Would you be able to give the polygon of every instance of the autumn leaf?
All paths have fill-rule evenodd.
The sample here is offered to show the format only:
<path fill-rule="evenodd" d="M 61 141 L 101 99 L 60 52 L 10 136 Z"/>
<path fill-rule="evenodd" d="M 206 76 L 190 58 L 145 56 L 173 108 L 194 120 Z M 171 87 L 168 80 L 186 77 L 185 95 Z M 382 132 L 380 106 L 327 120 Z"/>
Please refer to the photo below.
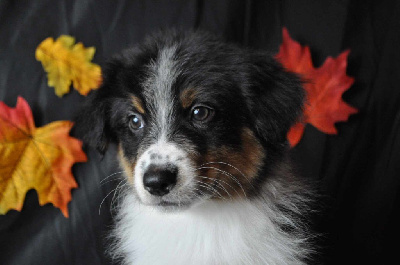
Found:
<path fill-rule="evenodd" d="M 90 91 L 99 87 L 102 81 L 101 72 L 101 68 L 96 64 L 90 62 L 93 58 L 95 51 L 94 47 L 85 48 L 82 43 L 75 44 L 75 40 L 73 37 L 66 35 L 61 35 L 55 42 L 53 38 L 47 38 L 39 44 L 36 50 L 35 57 L 37 60 L 41 62 L 47 74 L 48 80 L 48 85 L 55 88 L 56 95 L 60 97 L 69 92 L 70 90 L 71 83 L 80 94 L 87 95 Z"/>
<path fill-rule="evenodd" d="M 337 130 L 334 123 L 347 121 L 351 114 L 357 113 L 357 109 L 349 105 L 342 100 L 342 96 L 345 91 L 349 89 L 354 82 L 354 78 L 350 77 L 346 75 L 347 61 L 349 50 L 343 52 L 336 58 L 328 57 L 320 68 L 315 68 L 312 63 L 309 47 L 300 45 L 299 43 L 290 38 L 287 28 L 283 28 L 283 40 L 279 52 L 276 57 L 282 64 L 287 69 L 300 75 L 306 81 L 304 85 L 306 93 L 306 103 L 303 115 L 303 119 L 291 128 L 287 136 L 291 146 L 295 146 L 300 140 L 304 132 L 305 124 L 309 123 L 321 131 L 328 134 L 338 134 Z"/>
<path fill-rule="evenodd" d="M 87 161 L 86 154 L 81 150 L 82 142 L 68 135 L 73 123 L 68 121 L 57 121 L 36 129 L 33 119 L 31 110 L 27 102 L 19 96 L 15 108 L 10 108 L 0 101 L 0 214 L 5 214 L 8 210 L 13 209 L 20 211 L 23 205 L 26 192 L 31 189 L 36 189 L 40 205 L 51 203 L 62 210 L 63 215 L 68 217 L 68 210 L 67 205 L 71 198 L 71 189 L 76 188 L 77 184 L 71 172 L 71 168 L 74 163 Z"/>

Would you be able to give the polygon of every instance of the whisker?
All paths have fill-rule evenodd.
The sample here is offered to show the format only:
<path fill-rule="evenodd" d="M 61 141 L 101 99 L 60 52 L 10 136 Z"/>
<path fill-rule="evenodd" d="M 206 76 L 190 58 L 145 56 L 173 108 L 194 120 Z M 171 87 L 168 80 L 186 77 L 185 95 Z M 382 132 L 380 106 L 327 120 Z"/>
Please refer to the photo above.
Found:
<path fill-rule="evenodd" d="M 105 185 L 106 184 L 114 181 L 121 180 L 120 177 L 116 177 L 112 179 L 110 179 L 102 183 L 101 182 L 101 186 Z"/>
<path fill-rule="evenodd" d="M 200 196 L 193 191 L 189 191 L 191 192 L 189 193 L 193 195 L 200 200 L 202 199 Z M 201 192 L 199 189 L 195 188 L 196 191 Z M 202 194 L 204 195 L 203 192 Z"/>
<path fill-rule="evenodd" d="M 101 207 L 105 200 L 112 192 L 116 190 L 116 188 L 112 190 L 103 198 L 103 199 L 100 204 L 99 209 L 99 216 L 101 213 Z"/>
<path fill-rule="evenodd" d="M 124 179 L 120 181 L 116 188 L 116 191 L 115 191 L 113 196 L 111 200 L 110 208 L 110 212 L 111 211 L 114 200 L 116 197 L 116 193 L 117 195 L 118 191 L 122 191 L 121 190 L 124 186 L 128 184 L 126 180 Z M 125 182 L 121 187 L 120 185 L 125 181 Z"/>
<path fill-rule="evenodd" d="M 197 191 L 200 193 L 201 193 L 202 197 L 203 196 L 207 195 L 203 193 L 200 189 L 196 188 L 193 189 Z M 198 198 L 201 199 L 201 197 Z M 193 191 L 192 190 L 192 192 L 193 192 Z"/>
<path fill-rule="evenodd" d="M 209 179 L 215 182 L 217 182 L 218 185 L 221 186 L 222 189 L 227 193 L 231 200 L 232 198 L 231 194 L 227 191 L 227 189 L 221 184 L 219 183 L 222 182 L 229 186 L 234 190 L 237 192 L 231 185 L 226 182 L 222 180 L 210 178 L 205 176 L 198 176 L 205 179 Z"/>
<path fill-rule="evenodd" d="M 224 174 L 225 175 L 230 177 L 239 185 L 243 192 L 245 196 L 246 198 L 247 196 L 247 195 L 242 185 L 238 179 L 234 176 L 228 172 L 218 168 L 214 167 L 200 167 L 197 169 L 213 169 Z"/>
<path fill-rule="evenodd" d="M 202 166 L 210 164 L 221 164 L 226 165 L 230 167 L 235 169 L 236 170 L 251 184 L 251 182 L 247 176 L 240 170 L 236 167 L 229 163 L 225 162 L 208 162 L 201 165 Z"/>
<path fill-rule="evenodd" d="M 212 192 L 213 195 L 217 195 L 220 197 L 218 198 L 225 199 L 224 196 L 223 196 L 214 188 L 210 185 L 206 183 L 199 181 L 195 181 L 198 182 L 201 187 L 203 187 Z"/>
<path fill-rule="evenodd" d="M 125 171 L 118 171 L 120 172 L 116 172 L 111 174 L 105 178 L 100 181 L 100 183 L 102 183 L 107 179 L 115 175 L 123 173 Z"/>

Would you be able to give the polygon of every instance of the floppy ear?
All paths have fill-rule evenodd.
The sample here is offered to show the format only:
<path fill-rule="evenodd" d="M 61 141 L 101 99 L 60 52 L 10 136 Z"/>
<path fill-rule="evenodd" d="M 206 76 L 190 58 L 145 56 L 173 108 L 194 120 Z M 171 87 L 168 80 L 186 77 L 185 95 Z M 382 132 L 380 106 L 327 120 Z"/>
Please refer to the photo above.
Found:
<path fill-rule="evenodd" d="M 105 66 L 103 70 L 103 82 L 101 86 L 98 90 L 94 91 L 86 98 L 85 102 L 77 114 L 76 112 L 74 131 L 76 135 L 86 143 L 96 148 L 100 153 L 104 154 L 110 142 L 115 142 L 116 138 L 111 129 L 110 125 L 109 112 L 112 95 L 116 93 L 115 88 L 115 84 L 117 80 L 117 74 L 121 66 L 121 62 L 115 59 Z"/>
<path fill-rule="evenodd" d="M 102 68 L 103 80 L 101 87 L 90 94 L 80 111 L 77 114 L 76 118 L 75 131 L 78 136 L 90 145 L 96 147 L 98 151 L 104 154 L 110 142 L 117 142 L 117 138 L 112 129 L 111 114 L 111 105 L 115 99 L 125 94 L 121 86 L 127 74 L 123 72 L 136 61 L 140 50 L 135 47 L 123 51 L 118 55 L 115 56 Z M 133 80 L 131 80 L 132 76 L 137 74 L 131 66 L 128 73 L 130 85 L 132 85 Z"/>
<path fill-rule="evenodd" d="M 286 135 L 290 128 L 301 116 L 305 94 L 300 78 L 296 75 L 288 72 L 276 61 L 267 54 L 259 53 L 253 55 L 251 77 L 250 102 L 249 107 L 252 114 L 255 119 L 255 126 L 257 131 L 262 138 L 268 142 L 270 141 L 284 143 L 286 142 Z"/>
<path fill-rule="evenodd" d="M 110 141 L 112 138 L 108 124 L 106 114 L 107 113 L 106 106 L 101 102 L 99 102 L 97 94 L 91 94 L 88 98 L 84 105 L 77 114 L 75 120 L 74 133 L 86 143 L 96 148 L 100 153 L 104 154 Z"/>

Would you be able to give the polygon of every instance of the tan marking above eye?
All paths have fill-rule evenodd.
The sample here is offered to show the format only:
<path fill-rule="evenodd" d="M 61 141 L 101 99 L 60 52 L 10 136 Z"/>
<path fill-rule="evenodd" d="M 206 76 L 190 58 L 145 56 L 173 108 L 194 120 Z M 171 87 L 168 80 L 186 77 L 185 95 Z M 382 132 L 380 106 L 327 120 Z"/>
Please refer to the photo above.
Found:
<path fill-rule="evenodd" d="M 180 100 L 183 107 L 183 108 L 187 108 L 191 106 L 195 99 L 196 95 L 196 90 L 193 88 L 188 88 L 181 92 L 180 96 Z"/>
<path fill-rule="evenodd" d="M 134 106 L 137 110 L 138 111 L 142 114 L 144 114 L 145 113 L 141 99 L 135 96 L 131 96 L 132 102 Z"/>

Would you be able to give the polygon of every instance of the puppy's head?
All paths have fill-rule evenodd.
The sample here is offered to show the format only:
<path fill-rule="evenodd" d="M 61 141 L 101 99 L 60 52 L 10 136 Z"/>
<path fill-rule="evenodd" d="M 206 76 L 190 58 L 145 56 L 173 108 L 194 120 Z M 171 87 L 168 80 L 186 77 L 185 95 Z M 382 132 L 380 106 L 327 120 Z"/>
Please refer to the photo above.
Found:
<path fill-rule="evenodd" d="M 92 94 L 78 121 L 77 128 L 88 142 L 97 147 L 100 152 L 104 152 L 110 142 L 118 144 L 120 162 L 134 193 L 141 203 L 163 209 L 183 208 L 208 200 L 235 199 L 253 196 L 258 192 L 273 166 L 281 160 L 287 147 L 286 134 L 301 110 L 304 95 L 298 77 L 286 72 L 266 53 L 252 51 L 224 43 L 203 33 L 184 33 L 167 32 L 153 36 L 138 47 L 125 51 L 109 63 L 104 72 L 103 86 Z"/>

